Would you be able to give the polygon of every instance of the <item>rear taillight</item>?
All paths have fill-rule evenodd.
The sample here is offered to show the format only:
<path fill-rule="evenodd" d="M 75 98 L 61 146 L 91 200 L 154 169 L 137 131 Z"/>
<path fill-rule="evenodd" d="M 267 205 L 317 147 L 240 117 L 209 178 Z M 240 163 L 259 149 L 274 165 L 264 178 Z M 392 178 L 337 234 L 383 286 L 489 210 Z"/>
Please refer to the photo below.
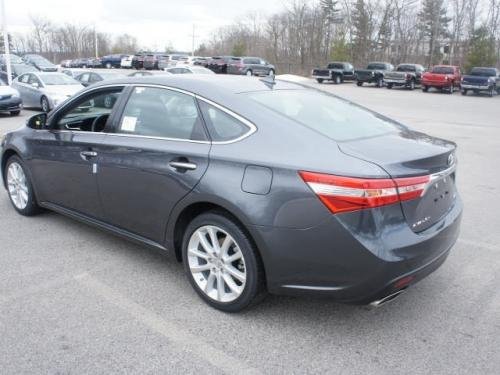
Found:
<path fill-rule="evenodd" d="M 382 206 L 417 198 L 423 195 L 427 185 L 430 180 L 429 176 L 389 179 L 369 179 L 339 176 L 312 172 L 300 171 L 299 173 L 301 177 L 332 213 L 338 213 Z"/>

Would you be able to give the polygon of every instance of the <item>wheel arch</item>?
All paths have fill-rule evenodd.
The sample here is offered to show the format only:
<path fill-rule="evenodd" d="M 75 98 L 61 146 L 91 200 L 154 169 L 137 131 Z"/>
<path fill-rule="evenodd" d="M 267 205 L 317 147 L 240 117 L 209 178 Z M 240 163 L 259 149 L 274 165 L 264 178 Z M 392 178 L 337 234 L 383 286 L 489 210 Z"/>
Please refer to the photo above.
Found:
<path fill-rule="evenodd" d="M 17 156 L 22 159 L 19 152 L 11 148 L 9 148 L 3 152 L 1 160 L 1 172 L 3 185 L 6 189 L 7 185 L 6 184 L 5 172 L 5 168 L 9 159 L 13 156 Z"/>

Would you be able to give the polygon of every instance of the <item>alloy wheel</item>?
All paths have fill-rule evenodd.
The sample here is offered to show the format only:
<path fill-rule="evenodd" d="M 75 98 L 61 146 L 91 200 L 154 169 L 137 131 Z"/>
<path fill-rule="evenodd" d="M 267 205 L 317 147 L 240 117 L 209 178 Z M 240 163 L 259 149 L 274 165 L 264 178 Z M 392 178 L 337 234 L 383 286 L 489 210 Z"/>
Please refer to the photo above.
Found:
<path fill-rule="evenodd" d="M 216 301 L 225 303 L 234 301 L 242 294 L 245 288 L 247 278 L 247 274 L 244 256 L 234 238 L 228 233 L 219 227 L 211 225 L 207 225 L 201 227 L 194 231 L 189 240 L 187 249 L 188 261 L 188 266 L 194 281 L 202 292 L 207 296 Z"/>
<path fill-rule="evenodd" d="M 27 206 L 29 197 L 29 193 L 26 176 L 21 166 L 16 162 L 14 162 L 9 165 L 7 172 L 7 186 L 10 197 L 15 206 L 20 210 L 24 210 Z"/>

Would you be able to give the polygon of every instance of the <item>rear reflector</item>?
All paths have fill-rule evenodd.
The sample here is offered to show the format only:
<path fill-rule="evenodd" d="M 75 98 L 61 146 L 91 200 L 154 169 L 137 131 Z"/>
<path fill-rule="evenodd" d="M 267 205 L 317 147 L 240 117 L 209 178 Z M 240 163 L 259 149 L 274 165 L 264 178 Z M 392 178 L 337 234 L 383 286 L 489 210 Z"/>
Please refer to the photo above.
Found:
<path fill-rule="evenodd" d="M 299 173 L 301 177 L 332 213 L 338 213 L 382 206 L 417 198 L 423 195 L 427 185 L 430 180 L 430 176 L 425 176 L 391 179 L 368 179 L 348 177 L 317 173 L 312 172 L 300 171 Z"/>

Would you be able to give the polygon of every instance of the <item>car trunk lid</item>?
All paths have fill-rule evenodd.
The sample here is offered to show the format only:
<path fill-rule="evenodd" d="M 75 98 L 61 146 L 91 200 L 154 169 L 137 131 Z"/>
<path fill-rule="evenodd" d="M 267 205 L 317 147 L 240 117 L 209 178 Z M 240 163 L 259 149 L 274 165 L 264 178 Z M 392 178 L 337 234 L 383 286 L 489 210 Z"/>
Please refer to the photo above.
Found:
<path fill-rule="evenodd" d="M 385 170 L 395 180 L 408 177 L 429 176 L 429 181 L 420 197 L 401 202 L 403 212 L 411 229 L 416 232 L 420 232 L 428 228 L 437 222 L 446 214 L 453 204 L 456 198 L 455 175 L 455 143 L 431 137 L 420 133 L 409 131 L 404 131 L 399 133 L 393 133 L 380 136 L 344 142 L 339 142 L 339 147 L 344 153 L 376 164 Z"/>

